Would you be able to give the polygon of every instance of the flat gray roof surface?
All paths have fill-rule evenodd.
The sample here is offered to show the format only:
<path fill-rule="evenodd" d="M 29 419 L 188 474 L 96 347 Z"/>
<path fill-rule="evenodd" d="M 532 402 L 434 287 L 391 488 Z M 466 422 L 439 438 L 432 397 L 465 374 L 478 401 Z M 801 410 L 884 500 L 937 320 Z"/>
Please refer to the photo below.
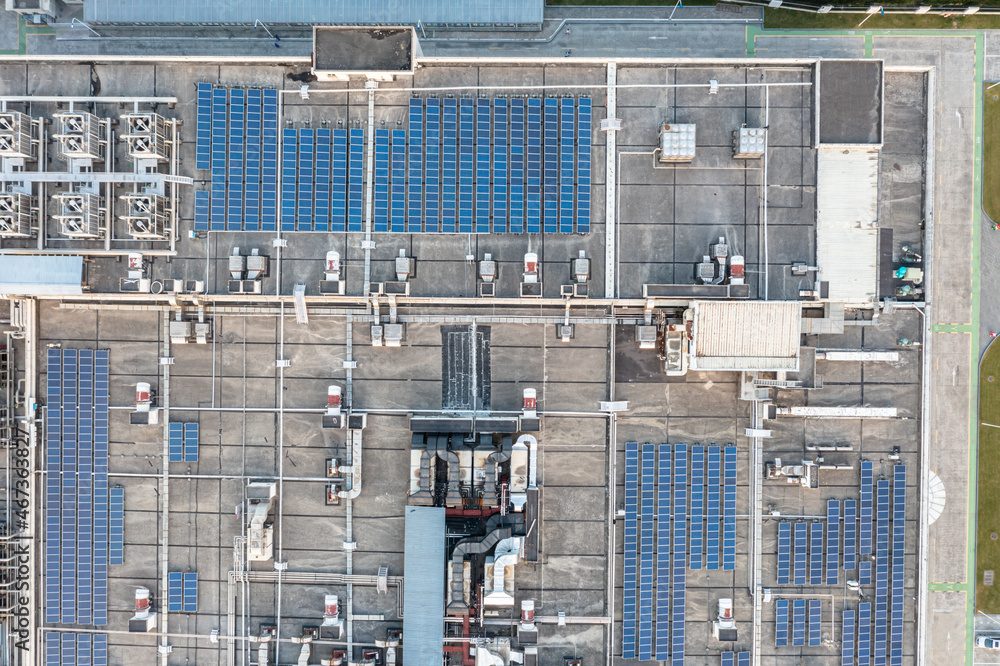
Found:
<path fill-rule="evenodd" d="M 819 99 L 820 143 L 851 144 L 877 144 L 882 142 L 882 63 L 877 61 L 855 61 L 821 61 L 819 68 Z"/>
<path fill-rule="evenodd" d="M 412 64 L 412 32 L 410 28 L 398 29 L 383 29 L 320 28 L 315 32 L 314 61 L 316 70 L 361 71 L 405 71 L 410 69 Z"/>

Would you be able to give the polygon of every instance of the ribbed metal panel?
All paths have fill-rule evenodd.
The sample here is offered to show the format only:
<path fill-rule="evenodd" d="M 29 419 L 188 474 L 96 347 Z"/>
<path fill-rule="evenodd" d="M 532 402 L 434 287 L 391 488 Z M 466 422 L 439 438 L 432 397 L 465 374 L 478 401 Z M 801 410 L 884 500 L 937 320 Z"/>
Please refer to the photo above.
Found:
<path fill-rule="evenodd" d="M 691 368 L 706 370 L 797 370 L 801 319 L 801 304 L 797 302 L 709 302 L 694 303 L 693 354 Z"/>
<path fill-rule="evenodd" d="M 405 508 L 404 587 L 403 664 L 441 664 L 443 654 L 445 582 L 445 508 L 408 506 Z"/>
<path fill-rule="evenodd" d="M 82 293 L 82 256 L 57 256 L 7 255 L 0 258 L 0 295 L 78 295 Z"/>
<path fill-rule="evenodd" d="M 851 304 L 869 303 L 875 298 L 877 289 L 878 237 L 877 220 L 879 151 L 874 148 L 820 148 L 818 156 L 817 185 L 817 263 L 819 270 L 817 280 L 829 282 L 829 300 Z"/>
<path fill-rule="evenodd" d="M 543 0 L 313 0 L 306 2 L 295 0 L 174 0 L 168 2 L 152 2 L 148 0 L 88 0 L 84 6 L 85 21 L 95 23 L 126 24 L 130 23 L 187 24 L 253 24 L 257 20 L 270 24 L 291 24 L 416 25 L 418 21 L 427 24 L 541 24 L 543 15 Z"/>

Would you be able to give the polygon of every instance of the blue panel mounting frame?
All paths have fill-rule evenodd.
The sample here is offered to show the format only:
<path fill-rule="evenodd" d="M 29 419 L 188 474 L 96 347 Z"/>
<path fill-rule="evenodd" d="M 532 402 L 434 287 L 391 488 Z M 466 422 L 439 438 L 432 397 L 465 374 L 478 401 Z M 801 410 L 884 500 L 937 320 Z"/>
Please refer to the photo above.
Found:
<path fill-rule="evenodd" d="M 108 518 L 109 504 L 108 469 L 109 429 L 109 351 L 99 349 L 94 352 L 94 386 L 95 390 L 94 411 L 94 488 L 93 625 L 102 626 L 107 625 L 107 591 L 109 524 Z"/>
<path fill-rule="evenodd" d="M 826 563 L 826 585 L 837 585 L 839 581 L 840 553 L 839 547 L 840 543 L 840 520 L 841 502 L 837 500 L 829 500 L 827 508 Z"/>
<path fill-rule="evenodd" d="M 199 448 L 199 424 L 195 422 L 183 424 L 183 454 L 184 462 L 198 462 Z"/>
<path fill-rule="evenodd" d="M 277 231 L 277 199 L 278 119 L 278 97 L 276 89 L 263 89 L 262 94 L 262 132 L 261 143 L 262 147 L 261 186 L 261 231 Z"/>
<path fill-rule="evenodd" d="M 892 490 L 893 496 L 892 535 L 891 608 L 889 642 L 889 666 L 901 666 L 902 662 L 903 641 L 905 552 L 906 530 L 906 504 L 907 500 L 906 483 L 906 466 L 898 463 L 893 469 L 893 479 Z"/>
<path fill-rule="evenodd" d="M 558 229 L 560 233 L 572 233 L 574 229 L 575 169 L 576 126 L 575 119 L 575 100 L 571 98 L 563 98 L 559 100 L 560 111 L 559 134 L 559 198 Z M 694 536 L 692 531 L 692 546 Z"/>
<path fill-rule="evenodd" d="M 120 486 L 109 488 L 109 565 L 124 565 L 124 488 Z"/>
<path fill-rule="evenodd" d="M 406 133 L 402 130 L 393 130 L 391 138 L 391 176 L 389 213 L 390 217 L 389 225 L 392 232 L 401 233 L 405 232 L 406 218 Z M 427 187 L 426 197 L 430 199 L 430 188 Z"/>
<path fill-rule="evenodd" d="M 62 666 L 78 666 L 79 663 L 77 659 L 76 642 L 77 635 L 73 633 L 64 632 L 61 637 L 61 660 Z"/>
<path fill-rule="evenodd" d="M 426 99 L 425 110 L 426 131 L 425 136 L 425 179 L 424 232 L 429 233 L 438 233 L 440 228 L 441 170 L 440 166 L 441 150 L 441 107 L 439 98 Z"/>
<path fill-rule="evenodd" d="M 857 565 L 857 502 L 853 499 L 844 499 L 844 524 L 843 531 L 844 547 L 843 568 L 848 571 L 855 570 Z"/>
<path fill-rule="evenodd" d="M 541 207 L 542 147 L 541 99 L 529 98 L 527 102 L 527 138 L 526 161 L 526 219 L 525 223 L 527 233 L 541 233 Z"/>
<path fill-rule="evenodd" d="M 475 192 L 475 232 L 481 234 L 490 233 L 490 176 L 492 168 L 491 157 L 490 116 L 490 100 L 482 98 L 478 98 L 475 104 L 475 155 L 476 159 Z"/>
<path fill-rule="evenodd" d="M 330 228 L 330 206 L 332 166 L 331 161 L 331 130 L 327 128 L 320 128 L 316 130 L 315 167 L 315 189 L 314 198 L 315 202 L 314 225 L 314 230 L 318 232 L 328 232 Z"/>
<path fill-rule="evenodd" d="M 543 152 L 544 170 L 543 204 L 544 218 L 543 226 L 545 233 L 555 233 L 559 230 L 558 209 L 558 183 L 559 175 L 558 166 L 559 160 L 558 147 L 559 121 L 558 100 L 549 96 L 544 102 L 544 148 Z"/>
<path fill-rule="evenodd" d="M 348 133 L 346 129 L 335 128 L 332 132 L 331 155 L 331 211 L 330 232 L 346 232 L 348 177 Z"/>
<path fill-rule="evenodd" d="M 823 524 L 819 522 L 810 523 L 810 585 L 821 585 L 823 581 Z"/>
<path fill-rule="evenodd" d="M 510 215 L 509 230 L 513 233 L 523 233 L 524 229 L 525 195 L 525 150 L 524 146 L 525 136 L 525 118 L 524 99 L 516 98 L 510 101 L 509 173 L 510 179 Z"/>
<path fill-rule="evenodd" d="M 197 573 L 183 573 L 183 612 L 189 613 L 192 612 L 197 612 L 198 605 L 197 598 Z"/>
<path fill-rule="evenodd" d="M 789 617 L 789 603 L 787 599 L 777 599 L 775 603 L 775 647 L 787 647 L 789 635 L 788 629 Z"/>
<path fill-rule="evenodd" d="M 57 632 L 45 632 L 45 666 L 61 666 L 60 651 L 60 634 Z"/>
<path fill-rule="evenodd" d="M 794 584 L 800 586 L 806 584 L 807 575 L 808 539 L 808 524 L 803 522 L 797 522 L 794 526 L 794 569 L 793 576 Z"/>
<path fill-rule="evenodd" d="M 423 194 L 422 190 L 423 170 L 423 100 L 414 98 L 409 103 L 408 130 L 409 128 L 408 183 L 407 232 L 418 233 L 422 232 L 423 214 Z"/>
<path fill-rule="evenodd" d="M 861 461 L 860 476 L 860 520 L 859 553 L 863 556 L 872 554 L 873 550 L 873 465 L 872 461 Z"/>
<path fill-rule="evenodd" d="M 636 652 L 637 579 L 638 565 L 637 551 L 638 547 L 638 490 L 639 468 L 639 451 L 637 442 L 625 442 L 625 495 L 624 502 L 625 514 L 623 548 L 623 615 L 622 646 L 623 658 L 634 659 Z"/>
<path fill-rule="evenodd" d="M 703 565 L 704 527 L 704 488 L 705 466 L 705 446 L 696 445 L 691 447 L 690 515 L 689 566 L 691 570 L 701 570 Z"/>
<path fill-rule="evenodd" d="M 654 445 L 649 442 L 642 444 L 641 453 L 640 526 L 639 569 L 638 647 L 638 660 L 650 660 L 652 656 L 653 588 L 654 580 L 653 572 L 654 550 L 654 490 L 656 462 Z"/>
<path fill-rule="evenodd" d="M 871 654 L 871 614 L 872 604 L 868 602 L 858 604 L 858 628 L 857 651 L 857 666 L 870 666 Z"/>
<path fill-rule="evenodd" d="M 809 646 L 818 646 L 821 644 L 822 626 L 821 601 L 817 599 L 810 599 L 808 605 L 808 631 L 809 637 L 808 642 Z"/>
<path fill-rule="evenodd" d="M 855 610 L 844 609 L 842 615 L 841 666 L 854 666 L 854 658 L 856 630 Z"/>
<path fill-rule="evenodd" d="M 743 651 L 738 653 L 737 654 L 737 666 L 750 666 L 751 660 L 751 653 L 748 651 Z"/>
<path fill-rule="evenodd" d="M 168 454 L 169 462 L 183 462 L 183 424 L 178 422 L 172 422 L 168 424 Z"/>
<path fill-rule="evenodd" d="M 180 572 L 168 572 L 168 612 L 181 612 L 183 609 L 183 574 Z"/>
<path fill-rule="evenodd" d="M 493 176 L 492 207 L 492 233 L 506 233 L 508 229 L 507 215 L 510 196 L 508 189 L 508 101 L 504 99 L 494 99 L 493 104 L 493 144 L 492 167 Z"/>
<path fill-rule="evenodd" d="M 670 531 L 671 499 L 672 454 L 670 445 L 660 444 L 658 449 L 657 496 L 657 540 L 656 551 L 657 555 L 656 580 L 656 625 L 655 658 L 659 661 L 669 660 L 670 643 L 669 639 L 670 617 L 669 609 L 670 601 L 671 561 L 671 536 Z"/>
<path fill-rule="evenodd" d="M 688 483 L 687 468 L 688 446 L 683 444 L 674 445 L 673 493 L 672 558 L 671 663 L 675 666 L 683 666 L 684 660 L 685 625 L 687 526 L 687 489 Z"/>
<path fill-rule="evenodd" d="M 295 129 L 285 128 L 282 133 L 281 184 L 281 228 L 283 232 L 291 232 L 295 230 L 296 205 L 296 192 L 297 172 L 296 168 L 297 146 L 297 134 Z"/>
<path fill-rule="evenodd" d="M 453 98 L 443 99 L 441 169 L 442 181 L 441 233 L 455 233 L 457 229 L 457 184 L 458 164 L 457 160 L 458 122 L 457 100 Z"/>
<path fill-rule="evenodd" d="M 876 501 L 875 510 L 876 514 L 875 565 L 875 601 L 873 629 L 873 655 L 875 666 L 885 666 L 887 657 L 887 633 L 889 621 L 888 604 L 889 569 L 889 542 L 890 488 L 888 479 L 879 479 L 876 484 Z"/>
<path fill-rule="evenodd" d="M 576 199 L 576 232 L 583 234 L 590 233 L 591 211 L 591 136 L 592 129 L 591 99 L 582 97 L 578 102 L 577 145 L 577 176 Z"/>
<path fill-rule="evenodd" d="M 786 585 L 790 584 L 791 542 L 791 523 L 784 521 L 778 523 L 777 548 L 778 547 L 776 576 L 777 580 L 777 585 Z"/>
<path fill-rule="evenodd" d="M 230 93 L 229 118 L 228 175 L 227 196 L 226 231 L 238 231 L 243 229 L 243 197 L 244 157 L 245 91 L 241 89 L 231 89 Z"/>
<path fill-rule="evenodd" d="M 390 135 L 388 129 L 380 128 L 375 130 L 374 179 L 374 196 L 373 231 L 377 233 L 384 233 L 389 231 L 389 190 L 390 168 Z"/>
<path fill-rule="evenodd" d="M 197 121 L 196 144 L 196 169 L 211 169 L 211 126 L 212 104 L 212 85 L 208 83 L 197 83 Z"/>
<path fill-rule="evenodd" d="M 213 88 L 212 93 L 211 138 L 211 190 L 210 229 L 214 231 L 221 231 L 226 229 L 226 175 L 227 153 L 227 90 L 223 88 Z"/>
<path fill-rule="evenodd" d="M 474 104 L 472 99 L 464 98 L 459 100 L 459 154 L 458 175 L 459 179 L 458 188 L 458 233 L 473 233 L 473 224 L 474 164 L 473 155 L 474 133 Z"/>
<path fill-rule="evenodd" d="M 721 666 L 735 666 L 735 656 L 734 652 L 730 651 L 723 651 L 720 656 L 720 660 Z"/>
<path fill-rule="evenodd" d="M 721 484 L 722 455 L 720 446 L 709 446 L 707 453 L 707 492 L 706 515 L 706 569 L 711 570 L 718 570 L 720 565 L 720 556 L 721 542 L 720 538 Z"/>
<path fill-rule="evenodd" d="M 313 128 L 300 128 L 298 136 L 298 177 L 296 219 L 295 227 L 296 231 L 314 231 L 313 212 L 314 208 L 313 197 L 314 162 L 315 158 L 314 143 L 315 136 Z"/>
<path fill-rule="evenodd" d="M 802 599 L 794 599 L 792 602 L 792 645 L 798 647 L 805 645 L 806 633 L 806 600 Z"/>
<path fill-rule="evenodd" d="M 736 542 L 736 515 L 737 451 L 736 446 L 726 446 L 723 452 L 723 527 L 722 550 L 722 569 L 728 571 L 735 570 Z"/>
<path fill-rule="evenodd" d="M 350 129 L 348 183 L 348 203 L 347 232 L 363 232 L 363 201 L 362 197 L 363 183 L 363 159 L 365 147 L 364 142 L 364 129 Z"/>
<path fill-rule="evenodd" d="M 244 228 L 247 232 L 260 230 L 261 197 L 260 199 L 262 168 L 261 170 L 262 148 L 261 142 L 262 132 L 262 118 L 261 89 L 249 89 L 246 93 L 246 131 L 244 214 Z"/>

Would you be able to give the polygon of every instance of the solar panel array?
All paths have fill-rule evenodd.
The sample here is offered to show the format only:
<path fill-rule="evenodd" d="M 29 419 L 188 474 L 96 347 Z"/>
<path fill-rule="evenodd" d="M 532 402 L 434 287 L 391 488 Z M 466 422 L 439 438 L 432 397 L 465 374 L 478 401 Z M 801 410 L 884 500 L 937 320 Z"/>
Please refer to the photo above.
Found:
<path fill-rule="evenodd" d="M 199 427 L 198 423 L 185 423 L 171 422 L 168 426 L 168 452 L 169 462 L 198 462 L 198 443 Z"/>
<path fill-rule="evenodd" d="M 847 571 L 851 571 L 857 569 L 857 502 L 853 499 L 844 499 L 844 557 L 843 568 Z"/>
<path fill-rule="evenodd" d="M 860 536 L 859 551 L 861 555 L 872 555 L 872 547 L 873 495 L 873 461 L 862 461 L 860 471 L 861 476 L 860 489 Z"/>
<path fill-rule="evenodd" d="M 737 478 L 736 461 L 736 446 L 726 446 L 724 452 L 723 495 L 723 536 L 722 541 L 723 559 L 722 569 L 728 571 L 735 570 L 735 548 L 736 493 L 736 482 Z"/>
<path fill-rule="evenodd" d="M 842 635 L 841 666 L 854 666 L 855 638 L 857 629 L 854 610 L 844 609 L 842 616 Z"/>
<path fill-rule="evenodd" d="M 817 521 L 809 524 L 810 530 L 810 585 L 821 585 L 823 581 L 823 525 Z"/>
<path fill-rule="evenodd" d="M 108 423 L 108 351 L 49 349 L 47 355 L 46 404 L 46 449 L 45 460 L 46 482 L 44 618 L 46 622 L 107 625 L 107 572 L 109 552 Z"/>
<path fill-rule="evenodd" d="M 691 455 L 690 538 L 690 556 L 689 567 L 693 570 L 701 570 L 703 561 L 704 507 L 704 499 L 705 447 L 701 446 L 691 446 Z"/>
<path fill-rule="evenodd" d="M 826 585 L 837 585 L 839 581 L 840 554 L 839 550 L 840 538 L 840 512 L 841 502 L 837 500 L 829 500 L 827 507 L 827 518 Z"/>
<path fill-rule="evenodd" d="M 809 637 L 808 642 L 809 646 L 819 646 L 821 643 L 821 632 L 822 628 L 821 613 L 821 601 L 816 599 L 812 599 L 808 601 L 808 627 Z"/>
<path fill-rule="evenodd" d="M 124 564 L 124 487 L 116 486 L 109 489 L 109 510 L 110 514 L 109 521 L 109 565 L 119 565 Z"/>
<path fill-rule="evenodd" d="M 721 666 L 749 666 L 750 662 L 750 652 L 747 651 L 736 653 L 729 651 L 721 652 Z"/>
<path fill-rule="evenodd" d="M 720 534 L 721 497 L 721 446 L 708 446 L 707 471 L 706 535 L 706 569 L 711 570 L 718 570 L 720 565 L 720 551 L 721 547 Z"/>
<path fill-rule="evenodd" d="M 806 634 L 806 600 L 802 599 L 794 599 L 792 603 L 792 625 L 791 629 L 793 646 L 804 646 Z"/>
<path fill-rule="evenodd" d="M 694 533 L 706 534 L 705 511 L 695 511 L 706 495 L 705 479 L 709 480 L 707 495 L 715 498 L 714 560 L 718 569 L 719 555 L 719 499 L 722 494 L 722 449 L 717 446 L 692 446 L 689 476 L 688 445 L 656 445 L 627 442 L 625 446 L 625 497 L 622 655 L 627 659 L 669 661 L 678 665 L 684 663 L 686 569 L 700 566 L 693 557 L 689 560 L 688 536 L 692 535 L 691 553 L 695 552 Z M 713 551 L 711 547 L 703 551 L 710 562 Z M 688 513 L 688 494 L 691 498 L 692 512 Z"/>
<path fill-rule="evenodd" d="M 210 231 L 277 231 L 277 194 L 278 94 L 274 89 L 227 89 L 200 82 L 198 89 L 196 168 L 211 170 L 210 190 L 195 192 L 195 230 Z"/>
<path fill-rule="evenodd" d="M 906 487 L 906 466 L 899 464 L 894 467 L 893 482 L 892 552 L 891 589 L 891 615 L 889 645 L 889 654 L 890 666 L 901 666 L 902 660 L 904 581 L 905 529 Z"/>
<path fill-rule="evenodd" d="M 807 537 L 808 525 L 803 522 L 795 523 L 794 530 L 794 539 L 795 543 L 794 560 L 794 585 L 806 585 L 808 547 L 807 546 L 808 541 Z"/>
<path fill-rule="evenodd" d="M 791 524 L 784 521 L 778 524 L 778 536 L 777 540 L 778 550 L 776 575 L 778 585 L 786 585 L 790 583 L 791 541 Z"/>
<path fill-rule="evenodd" d="M 888 480 L 881 479 L 876 482 L 876 503 L 875 596 L 873 656 L 875 666 L 884 666 L 886 662 L 887 650 L 888 607 L 889 561 L 889 545 L 890 489 Z"/>
<path fill-rule="evenodd" d="M 858 614 L 858 630 L 857 651 L 858 657 L 857 662 L 858 666 L 870 666 L 871 660 L 871 602 L 859 603 Z"/>
<path fill-rule="evenodd" d="M 108 641 L 107 634 L 94 633 L 46 632 L 44 642 L 44 660 L 45 666 L 108 666 Z"/>
<path fill-rule="evenodd" d="M 775 647 L 784 647 L 788 645 L 788 631 L 789 609 L 789 603 L 787 599 L 777 599 L 775 603 L 776 614 L 775 629 Z"/>
<path fill-rule="evenodd" d="M 168 572 L 168 612 L 197 612 L 197 573 Z"/>

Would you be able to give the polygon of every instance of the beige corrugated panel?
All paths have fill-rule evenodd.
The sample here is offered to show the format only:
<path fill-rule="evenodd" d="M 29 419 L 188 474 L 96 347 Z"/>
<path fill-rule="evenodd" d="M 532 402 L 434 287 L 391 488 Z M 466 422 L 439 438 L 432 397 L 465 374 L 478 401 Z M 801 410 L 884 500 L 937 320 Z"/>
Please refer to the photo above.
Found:
<path fill-rule="evenodd" d="M 877 208 L 878 200 L 878 172 L 879 154 L 877 150 L 862 148 L 824 148 L 819 150 L 817 180 L 817 264 L 819 268 L 818 279 L 829 283 L 829 300 L 853 304 L 868 303 L 876 299 L 878 254 Z"/>
<path fill-rule="evenodd" d="M 693 352 L 691 360 L 692 369 L 714 370 L 797 370 L 800 336 L 801 304 L 797 302 L 761 301 L 729 302 L 694 302 Z"/>

